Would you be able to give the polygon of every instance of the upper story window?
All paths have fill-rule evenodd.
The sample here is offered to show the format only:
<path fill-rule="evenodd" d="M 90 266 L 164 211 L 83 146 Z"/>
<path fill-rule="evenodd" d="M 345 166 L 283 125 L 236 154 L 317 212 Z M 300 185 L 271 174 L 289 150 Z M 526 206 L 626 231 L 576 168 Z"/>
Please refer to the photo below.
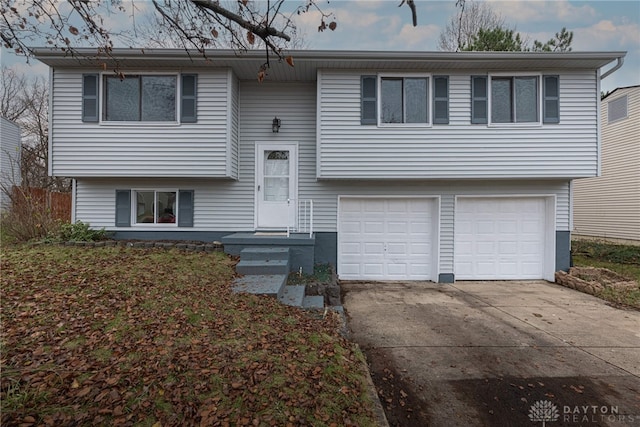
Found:
<path fill-rule="evenodd" d="M 381 77 L 381 100 L 380 123 L 414 123 L 425 124 L 429 122 L 428 117 L 428 78 L 415 78 Z"/>
<path fill-rule="evenodd" d="M 472 76 L 472 123 L 505 124 L 530 124 L 559 123 L 559 76 L 517 75 L 513 76 L 495 75 L 493 76 Z"/>
<path fill-rule="evenodd" d="M 176 121 L 176 107 L 177 88 L 175 75 L 128 75 L 123 79 L 117 76 L 104 76 L 105 98 L 103 112 L 103 120 L 110 121 Z"/>
<path fill-rule="evenodd" d="M 398 125 L 423 126 L 433 124 L 447 124 L 449 116 L 448 109 L 449 105 L 448 96 L 448 76 L 406 75 L 389 75 L 371 76 L 361 76 L 361 124 L 373 124 L 382 126 L 392 124 Z"/>
<path fill-rule="evenodd" d="M 126 74 L 124 79 L 117 76 L 105 75 L 101 82 L 98 74 L 83 74 L 82 120 L 86 122 L 177 122 L 190 123 L 197 121 L 197 76 L 193 74 L 169 75 L 152 74 L 148 75 Z"/>

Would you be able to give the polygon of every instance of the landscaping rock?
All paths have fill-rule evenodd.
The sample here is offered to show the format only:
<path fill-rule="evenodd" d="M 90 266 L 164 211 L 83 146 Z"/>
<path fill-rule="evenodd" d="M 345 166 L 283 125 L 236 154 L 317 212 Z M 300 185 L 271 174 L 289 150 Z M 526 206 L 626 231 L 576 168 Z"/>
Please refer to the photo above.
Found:
<path fill-rule="evenodd" d="M 607 288 L 620 289 L 631 289 L 638 288 L 639 284 L 635 281 L 631 280 L 612 271 L 604 268 L 586 267 L 571 267 L 568 272 L 558 271 L 555 275 L 555 280 L 558 284 L 587 293 L 594 295 L 598 294 Z"/>

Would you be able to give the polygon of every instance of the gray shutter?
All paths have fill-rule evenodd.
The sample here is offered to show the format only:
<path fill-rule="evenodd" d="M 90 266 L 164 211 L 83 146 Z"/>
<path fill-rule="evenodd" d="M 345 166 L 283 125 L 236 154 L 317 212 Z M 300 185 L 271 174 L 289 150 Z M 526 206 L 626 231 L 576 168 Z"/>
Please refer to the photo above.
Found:
<path fill-rule="evenodd" d="M 361 124 L 366 125 L 377 125 L 377 76 L 361 76 Z"/>
<path fill-rule="evenodd" d="M 193 227 L 194 217 L 194 190 L 179 190 L 178 201 L 178 227 Z"/>
<path fill-rule="evenodd" d="M 83 74 L 82 87 L 82 122 L 98 122 L 98 102 L 99 98 L 98 94 L 99 88 L 99 74 Z"/>
<path fill-rule="evenodd" d="M 131 227 L 131 190 L 116 190 L 116 206 L 115 225 L 118 227 Z"/>
<path fill-rule="evenodd" d="M 553 76 L 545 75 L 543 78 L 543 123 L 559 123 L 559 76 L 555 75 Z"/>
<path fill-rule="evenodd" d="M 193 123 L 197 122 L 197 74 L 182 74 L 181 79 L 181 122 L 186 123 Z"/>
<path fill-rule="evenodd" d="M 433 111 L 433 124 L 449 124 L 449 80 L 448 76 L 434 76 L 433 79 L 434 82 L 433 97 L 434 106 Z"/>
<path fill-rule="evenodd" d="M 471 84 L 472 88 L 471 93 L 472 102 L 471 109 L 471 123 L 478 124 L 484 124 L 488 123 L 488 100 L 487 96 L 488 90 L 487 84 L 488 82 L 487 76 L 471 76 Z"/>

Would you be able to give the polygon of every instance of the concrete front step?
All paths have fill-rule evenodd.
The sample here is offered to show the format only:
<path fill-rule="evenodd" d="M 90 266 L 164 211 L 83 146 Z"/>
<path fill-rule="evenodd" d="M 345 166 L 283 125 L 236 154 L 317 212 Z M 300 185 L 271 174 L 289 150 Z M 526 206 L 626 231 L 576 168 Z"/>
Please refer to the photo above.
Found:
<path fill-rule="evenodd" d="M 305 296 L 303 300 L 302 307 L 306 309 L 316 309 L 320 310 L 324 309 L 324 297 L 322 296 L 316 296 L 308 295 L 310 296 Z"/>
<path fill-rule="evenodd" d="M 251 275 L 238 278 L 234 281 L 233 290 L 235 292 L 243 292 L 262 295 L 266 295 L 272 297 L 281 297 L 283 294 L 285 286 L 288 276 L 285 274 L 278 274 L 276 275 Z"/>
<path fill-rule="evenodd" d="M 241 250 L 240 254 L 241 260 L 289 260 L 289 248 L 285 247 L 248 247 Z"/>
<path fill-rule="evenodd" d="M 305 286 L 299 285 L 301 286 L 285 286 L 282 295 L 277 298 L 283 303 L 290 306 L 302 307 L 305 294 Z"/>
<path fill-rule="evenodd" d="M 246 260 L 241 258 L 240 262 L 236 266 L 237 273 L 244 275 L 267 275 L 280 274 L 287 275 L 289 272 L 289 259 L 261 260 Z"/>

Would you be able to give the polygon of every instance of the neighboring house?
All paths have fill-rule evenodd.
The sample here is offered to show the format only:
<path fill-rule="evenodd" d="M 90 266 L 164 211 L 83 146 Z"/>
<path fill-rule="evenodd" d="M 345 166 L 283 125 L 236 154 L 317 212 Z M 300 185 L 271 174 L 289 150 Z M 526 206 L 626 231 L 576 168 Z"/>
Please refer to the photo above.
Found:
<path fill-rule="evenodd" d="M 553 281 L 555 271 L 570 267 L 570 183 L 577 178 L 595 176 L 598 170 L 598 117 L 600 68 L 624 57 L 624 52 L 563 53 L 294 51 L 295 67 L 273 60 L 266 81 L 258 83 L 257 72 L 265 60 L 264 52 L 210 51 L 207 59 L 179 50 L 117 49 L 112 52 L 126 78 L 118 78 L 111 59 L 84 59 L 53 50 L 37 49 L 37 58 L 51 67 L 50 174 L 73 178 L 73 218 L 114 232 L 117 238 L 224 240 L 233 232 L 264 233 L 287 230 L 309 231 L 311 219 L 315 261 L 335 264 L 340 279 L 391 280 L 545 279 Z M 167 209 L 175 217 L 167 223 L 160 219 Z"/>
<path fill-rule="evenodd" d="M 19 126 L 15 123 L 9 120 L 0 117 L 0 211 L 9 208 L 11 201 L 8 193 L 14 185 L 19 186 L 21 183 L 21 172 L 20 168 L 21 156 L 21 131 Z"/>
<path fill-rule="evenodd" d="M 598 177 L 576 180 L 573 185 L 574 194 L 573 211 L 573 233 L 577 235 L 611 239 L 634 241 L 640 244 L 640 86 L 616 88 L 602 100 L 600 108 L 601 122 L 601 171 Z"/>

